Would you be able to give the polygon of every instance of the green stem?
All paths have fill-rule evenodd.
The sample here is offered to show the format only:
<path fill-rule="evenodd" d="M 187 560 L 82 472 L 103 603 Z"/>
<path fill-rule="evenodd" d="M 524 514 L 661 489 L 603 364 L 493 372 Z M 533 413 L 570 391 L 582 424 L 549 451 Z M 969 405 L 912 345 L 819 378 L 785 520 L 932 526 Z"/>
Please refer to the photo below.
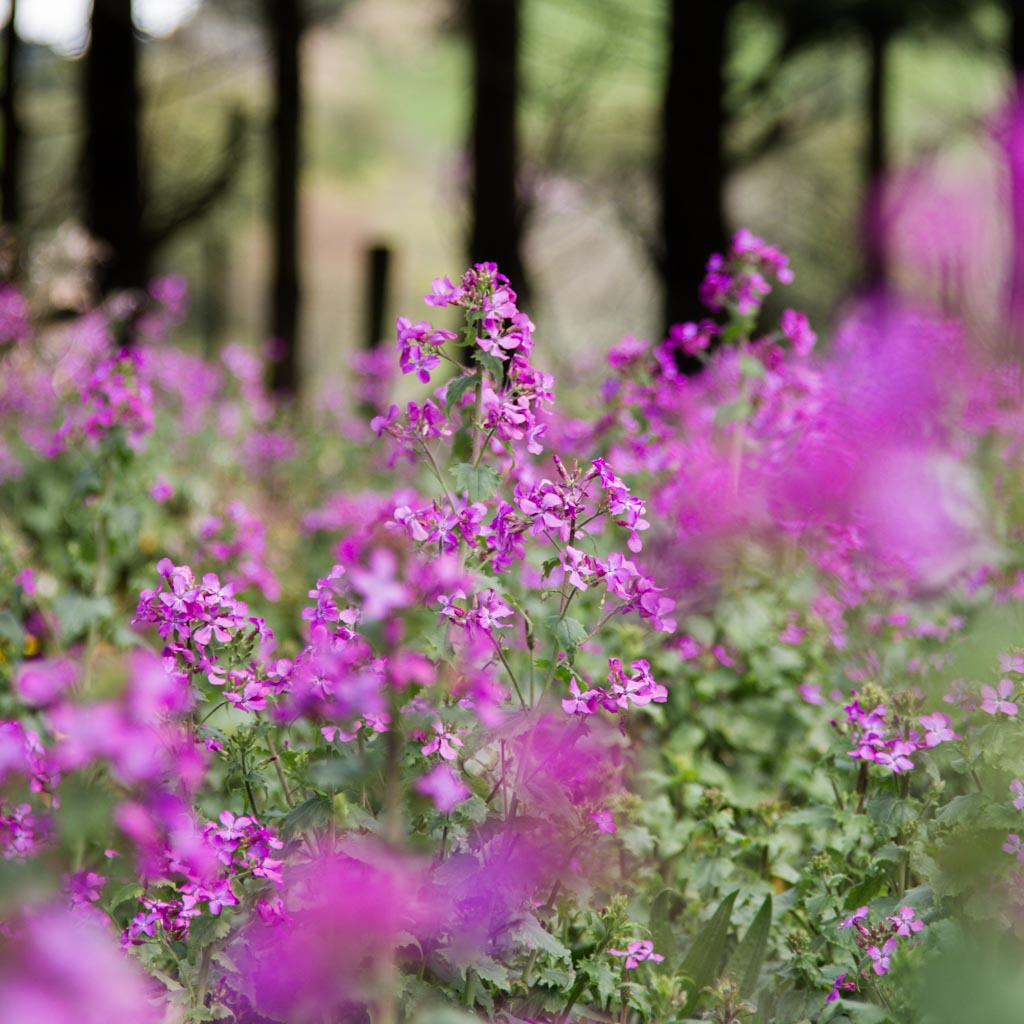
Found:
<path fill-rule="evenodd" d="M 521 706 L 524 711 L 528 708 L 525 701 L 514 672 L 509 664 L 497 638 L 491 635 L 491 639 L 499 658 L 509 677 Z"/>
<path fill-rule="evenodd" d="M 285 775 L 281 764 L 280 757 L 272 736 L 268 731 L 267 737 L 268 747 L 270 751 L 277 775 L 282 786 L 287 804 L 291 808 L 295 807 L 295 800 Z"/>

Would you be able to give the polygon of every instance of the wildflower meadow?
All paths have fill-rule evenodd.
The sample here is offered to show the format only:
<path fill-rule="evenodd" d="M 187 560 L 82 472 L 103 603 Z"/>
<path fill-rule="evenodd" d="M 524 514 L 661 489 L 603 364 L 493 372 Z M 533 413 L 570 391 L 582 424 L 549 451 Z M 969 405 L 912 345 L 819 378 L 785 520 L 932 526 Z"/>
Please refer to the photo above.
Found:
<path fill-rule="evenodd" d="M 543 333 L 492 262 L 425 282 L 425 306 L 398 319 L 396 344 L 356 356 L 349 392 L 299 412 L 270 396 L 264 357 L 238 344 L 208 358 L 176 343 L 189 296 L 174 276 L 57 322 L 38 315 L 32 294 L 8 284 L 0 294 L 0 1020 L 5 1024 L 232 1021 L 241 1024 L 562 1024 L 579 1023 L 936 1024 L 1020 1020 L 1024 919 L 1024 423 L 1024 372 L 1013 321 L 971 319 L 962 303 L 870 292 L 848 306 L 828 339 L 785 296 L 800 266 L 745 228 L 709 260 L 700 295 L 707 318 L 680 324 L 656 344 L 629 336 L 612 345 L 599 382 L 552 378 Z"/>

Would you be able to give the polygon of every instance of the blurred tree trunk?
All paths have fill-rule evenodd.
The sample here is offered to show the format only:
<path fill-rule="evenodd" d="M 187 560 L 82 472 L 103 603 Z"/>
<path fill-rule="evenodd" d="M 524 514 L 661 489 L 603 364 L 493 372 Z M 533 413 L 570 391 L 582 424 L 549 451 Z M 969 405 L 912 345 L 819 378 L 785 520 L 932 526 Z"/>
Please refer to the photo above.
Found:
<path fill-rule="evenodd" d="M 1010 64 L 1016 80 L 1018 92 L 1021 88 L 1021 80 L 1024 75 L 1024 0 L 1005 0 L 1009 19 L 1009 52 Z"/>
<path fill-rule="evenodd" d="M 888 88 L 889 50 L 892 32 L 883 15 L 870 18 L 865 26 L 868 60 L 868 74 L 866 98 L 867 112 L 867 135 L 865 177 L 864 241 L 866 258 L 866 286 L 870 289 L 883 289 L 887 282 L 887 261 L 886 228 L 883 206 L 883 188 L 888 169 L 888 124 L 886 101 Z"/>
<path fill-rule="evenodd" d="M 471 262 L 495 261 L 521 299 L 527 299 L 529 288 L 521 251 L 526 208 L 517 190 L 518 153 L 517 112 L 519 93 L 519 74 L 520 0 L 469 0 L 470 33 L 473 57 L 473 102 L 471 132 L 473 171 L 469 256 Z"/>
<path fill-rule="evenodd" d="M 1011 107 L 1005 114 L 1008 123 L 1004 127 L 1003 149 L 1010 181 L 1010 192 L 1012 235 L 1011 263 L 1006 294 L 1007 314 L 1011 346 L 1019 352 L 1024 339 L 1024 0 L 1006 0 L 1009 24 L 1008 54 L 1014 79 L 1014 90 Z"/>
<path fill-rule="evenodd" d="M 723 251 L 727 241 L 723 194 L 725 167 L 723 146 L 726 34 L 733 0 L 706 3 L 672 0 L 669 57 L 662 106 L 659 186 L 661 207 L 661 252 L 660 269 L 663 285 L 663 325 L 666 337 L 669 326 L 705 315 L 697 296 L 710 253 Z"/>
<path fill-rule="evenodd" d="M 4 78 L 1 116 L 2 122 L 4 153 L 2 172 L 0 172 L 0 190 L 3 194 L 0 215 L 5 226 L 16 227 L 20 224 L 22 212 L 21 205 L 20 176 L 22 129 L 18 109 L 18 64 L 20 59 L 21 43 L 16 26 L 18 0 L 11 0 L 9 20 L 3 32 L 3 44 Z"/>
<path fill-rule="evenodd" d="M 84 64 L 85 86 L 85 143 L 83 164 L 86 229 L 109 247 L 109 257 L 101 272 L 101 290 L 143 287 L 149 278 L 150 248 L 143 226 L 143 188 L 139 136 L 140 100 L 137 73 L 137 43 L 132 20 L 131 0 L 94 0 L 90 24 L 91 42 Z"/>
<path fill-rule="evenodd" d="M 270 335 L 280 349 L 271 371 L 271 388 L 279 396 L 296 396 L 300 385 L 299 334 L 301 291 L 299 263 L 299 187 L 302 103 L 301 80 L 301 44 L 304 26 L 299 0 L 265 0 L 273 63 L 274 103 L 271 130 L 272 162 L 271 198 L 272 218 L 272 270 Z"/>

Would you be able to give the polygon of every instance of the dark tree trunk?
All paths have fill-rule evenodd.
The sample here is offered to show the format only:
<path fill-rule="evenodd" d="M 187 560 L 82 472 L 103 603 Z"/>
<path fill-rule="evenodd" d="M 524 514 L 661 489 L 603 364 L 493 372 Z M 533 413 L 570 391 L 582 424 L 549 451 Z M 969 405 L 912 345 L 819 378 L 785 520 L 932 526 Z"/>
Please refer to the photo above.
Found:
<path fill-rule="evenodd" d="M 9 21 L 3 32 L 4 74 L 2 105 L 0 112 L 3 127 L 4 155 L 0 187 L 2 191 L 2 204 L 0 212 L 4 224 L 16 228 L 21 220 L 20 172 L 22 129 L 18 111 L 17 92 L 21 41 L 16 28 L 18 0 L 11 0 Z"/>
<path fill-rule="evenodd" d="M 301 291 L 299 261 L 299 187 L 302 103 L 300 54 L 303 29 L 299 0 L 265 0 L 273 59 L 274 107 L 271 129 L 272 165 L 271 195 L 272 217 L 272 269 L 270 334 L 280 349 L 271 371 L 271 387 L 280 397 L 297 396 L 300 384 L 299 334 Z"/>
<path fill-rule="evenodd" d="M 101 270 L 100 285 L 103 291 L 144 286 L 149 277 L 150 252 L 142 222 L 144 193 L 140 158 L 139 125 L 140 101 L 137 74 L 137 44 L 131 14 L 131 0 L 94 0 L 89 51 L 84 63 L 85 85 L 85 144 L 83 165 L 86 225 L 91 234 L 109 247 L 109 258 Z"/>
<path fill-rule="evenodd" d="M 886 105 L 888 85 L 888 62 L 891 31 L 881 18 L 867 24 L 868 74 L 866 101 L 867 107 L 867 135 L 865 177 L 866 198 L 864 221 L 864 239 L 866 258 L 866 284 L 869 289 L 882 289 L 887 281 L 887 250 L 882 191 L 888 168 L 888 123 Z"/>
<path fill-rule="evenodd" d="M 1008 53 L 1015 82 L 1015 89 L 1003 128 L 1004 134 L 1002 141 L 1009 176 L 1012 232 L 1011 262 L 1006 297 L 1009 334 L 1012 345 L 1018 350 L 1024 339 L 1024 0 L 1006 0 L 1010 20 Z"/>
<path fill-rule="evenodd" d="M 518 153 L 517 112 L 519 85 L 518 61 L 520 10 L 519 0 L 469 0 L 471 37 L 473 57 L 473 103 L 471 133 L 473 172 L 469 254 L 471 262 L 496 262 L 522 300 L 527 296 L 528 286 L 521 250 L 525 213 L 517 188 Z"/>
<path fill-rule="evenodd" d="M 725 168 L 723 147 L 724 105 L 724 69 L 727 27 L 732 0 L 695 3 L 690 0 L 672 0 L 669 59 L 663 101 L 661 126 L 662 142 L 659 182 L 661 209 L 661 273 L 663 284 L 663 325 L 666 336 L 670 326 L 706 315 L 696 296 L 710 254 L 722 251 L 727 241 L 723 195 Z"/>
<path fill-rule="evenodd" d="M 364 346 L 365 350 L 373 350 L 379 347 L 385 336 L 385 322 L 392 252 L 388 246 L 380 244 L 369 247 L 366 256 L 366 296 Z"/>
<path fill-rule="evenodd" d="M 1006 0 L 1010 21 L 1009 44 L 1009 54 L 1012 70 L 1015 76 L 1018 91 L 1020 91 L 1024 74 L 1024 0 Z"/>

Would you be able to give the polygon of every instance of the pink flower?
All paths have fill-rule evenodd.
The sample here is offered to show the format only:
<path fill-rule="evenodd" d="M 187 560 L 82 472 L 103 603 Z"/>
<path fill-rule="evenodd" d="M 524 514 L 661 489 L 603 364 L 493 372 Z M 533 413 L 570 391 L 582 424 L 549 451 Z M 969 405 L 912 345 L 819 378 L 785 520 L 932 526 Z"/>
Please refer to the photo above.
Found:
<path fill-rule="evenodd" d="M 472 794 L 470 790 L 447 764 L 437 764 L 432 770 L 418 780 L 415 785 L 416 790 L 422 794 L 431 798 L 437 810 L 444 814 L 449 814 L 454 807 L 470 798 Z"/>
<path fill-rule="evenodd" d="M 463 746 L 463 742 L 454 731 L 448 730 L 440 719 L 435 719 L 432 725 L 435 734 L 421 749 L 422 754 L 428 756 L 436 752 L 446 760 L 453 761 L 458 757 L 456 749 Z"/>
<path fill-rule="evenodd" d="M 896 926 L 896 935 L 908 937 L 924 928 L 924 923 L 918 919 L 916 913 L 913 908 L 904 906 L 895 914 L 886 919 Z"/>
<path fill-rule="evenodd" d="M 1015 687 L 1013 682 L 1007 678 L 999 680 L 998 693 L 994 688 L 987 686 L 982 686 L 981 691 L 983 698 L 980 709 L 991 715 L 1002 713 L 1012 717 L 1018 715 L 1018 708 L 1017 704 L 1007 699 L 1014 693 Z"/>
<path fill-rule="evenodd" d="M 951 726 L 950 716 L 940 713 L 933 714 L 919 717 L 919 721 L 926 730 L 925 739 L 925 745 L 929 748 L 935 747 L 941 742 L 961 739 L 953 730 Z"/>
<path fill-rule="evenodd" d="M 873 962 L 872 968 L 876 975 L 882 976 L 887 973 L 891 965 L 891 955 L 897 948 L 897 943 L 895 939 L 890 938 L 883 945 L 880 950 L 877 945 L 872 945 L 867 948 L 868 955 Z"/>
<path fill-rule="evenodd" d="M 600 833 L 613 833 L 617 832 L 617 827 L 613 819 L 610 811 L 605 808 L 590 813 L 589 817 L 594 821 Z"/>
<path fill-rule="evenodd" d="M 853 927 L 857 922 L 867 918 L 869 911 L 867 906 L 863 906 L 856 909 L 853 914 L 843 920 L 838 927 L 843 928 L 848 928 Z"/>
<path fill-rule="evenodd" d="M 1010 790 L 1014 795 L 1013 806 L 1018 810 L 1024 810 L 1024 781 L 1017 779 L 1013 779 L 1009 785 Z"/>
<path fill-rule="evenodd" d="M 660 962 L 664 961 L 664 956 L 653 951 L 653 943 L 649 940 L 631 941 L 626 950 L 608 949 L 610 955 L 625 957 L 624 969 L 629 970 L 634 969 L 641 962 L 648 960 L 652 962 Z"/>
<path fill-rule="evenodd" d="M 797 353 L 802 356 L 808 355 L 815 346 L 817 339 L 817 335 L 810 327 L 808 319 L 805 314 L 788 308 L 783 313 L 781 319 L 781 328 L 785 337 L 789 339 Z"/>

